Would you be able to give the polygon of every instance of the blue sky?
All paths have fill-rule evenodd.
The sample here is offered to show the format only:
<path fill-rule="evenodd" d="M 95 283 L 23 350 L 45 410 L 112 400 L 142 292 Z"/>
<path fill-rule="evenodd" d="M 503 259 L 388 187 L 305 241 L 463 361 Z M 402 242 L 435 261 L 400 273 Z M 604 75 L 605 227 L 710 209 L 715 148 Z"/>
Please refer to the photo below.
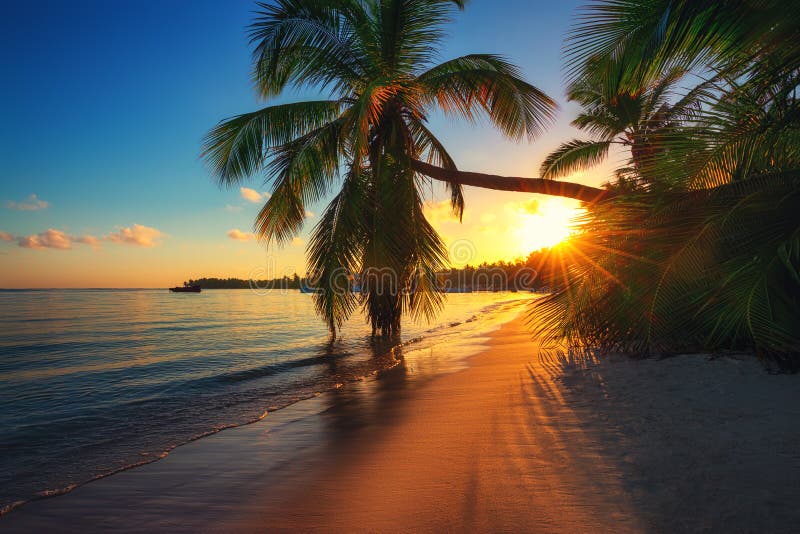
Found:
<path fill-rule="evenodd" d="M 13 241 L 0 242 L 0 287 L 51 285 L 65 276 L 64 285 L 86 285 L 79 272 L 88 265 L 100 265 L 90 272 L 110 286 L 149 285 L 147 275 L 161 286 L 168 278 L 176 283 L 191 275 L 244 275 L 264 260 L 264 248 L 254 242 L 235 242 L 225 235 L 234 227 L 249 233 L 258 205 L 244 200 L 238 189 L 225 190 L 215 186 L 199 157 L 202 136 L 221 119 L 265 105 L 256 99 L 249 76 L 250 50 L 245 32 L 256 4 L 250 1 L 105 1 L 6 3 L 0 25 L 0 38 L 3 75 L 0 185 L 0 231 L 16 238 L 37 234 L 51 228 L 73 236 L 107 236 L 139 224 L 162 232 L 158 247 L 127 247 L 113 243 L 95 247 L 76 245 L 69 250 L 21 248 Z M 566 126 L 575 109 L 564 105 L 560 49 L 579 2 L 538 2 L 522 0 L 473 0 L 464 12 L 456 15 L 442 52 L 443 59 L 474 52 L 500 53 L 520 64 L 527 79 L 562 103 L 558 125 L 534 144 L 509 142 L 493 132 L 489 124 L 470 125 L 435 116 L 431 128 L 442 137 L 461 168 L 534 177 L 543 155 L 574 133 Z M 502 194 L 470 190 L 467 209 L 486 210 L 513 198 Z M 302 246 L 271 253 L 281 268 L 302 267 Z M 49 206 L 35 210 L 14 209 L 29 202 L 32 193 Z M 158 274 L 133 274 L 127 266 L 148 265 Z M 258 176 L 248 186 L 260 191 L 267 190 Z M 597 184 L 601 179 L 590 175 L 581 181 Z M 298 99 L 303 95 L 289 94 L 281 99 Z"/>

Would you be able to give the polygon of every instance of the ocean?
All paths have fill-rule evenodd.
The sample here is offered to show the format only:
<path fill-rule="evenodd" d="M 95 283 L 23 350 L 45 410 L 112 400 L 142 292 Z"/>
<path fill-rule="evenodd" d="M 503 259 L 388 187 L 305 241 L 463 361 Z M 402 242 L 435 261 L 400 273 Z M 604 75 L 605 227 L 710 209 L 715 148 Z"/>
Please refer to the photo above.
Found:
<path fill-rule="evenodd" d="M 395 366 L 401 357 L 416 367 L 432 367 L 437 372 L 458 368 L 479 339 L 533 296 L 528 293 L 480 293 L 448 295 L 446 307 L 433 324 L 405 321 L 400 340 L 370 340 L 368 327 L 359 313 L 345 326 L 341 338 L 331 344 L 324 324 L 314 313 L 312 296 L 294 291 L 207 290 L 199 294 L 172 294 L 165 290 L 0 290 L 0 507 L 0 513 L 33 499 L 60 494 L 88 481 L 161 458 L 178 445 L 224 429 L 259 420 L 267 413 Z"/>

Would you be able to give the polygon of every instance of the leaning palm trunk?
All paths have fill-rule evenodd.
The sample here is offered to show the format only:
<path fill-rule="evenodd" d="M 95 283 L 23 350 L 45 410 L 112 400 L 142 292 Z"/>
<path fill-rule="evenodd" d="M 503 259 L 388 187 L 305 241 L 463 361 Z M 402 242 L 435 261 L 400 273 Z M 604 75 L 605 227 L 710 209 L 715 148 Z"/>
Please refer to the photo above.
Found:
<path fill-rule="evenodd" d="M 599 202 L 613 197 L 615 193 L 611 190 L 592 187 L 577 183 L 538 178 L 510 177 L 458 170 L 454 168 L 447 169 L 439 167 L 420 161 L 415 160 L 411 162 L 414 170 L 428 177 L 450 184 L 461 186 L 466 185 L 488 189 L 517 192 L 533 193 L 570 198 L 590 203 Z"/>

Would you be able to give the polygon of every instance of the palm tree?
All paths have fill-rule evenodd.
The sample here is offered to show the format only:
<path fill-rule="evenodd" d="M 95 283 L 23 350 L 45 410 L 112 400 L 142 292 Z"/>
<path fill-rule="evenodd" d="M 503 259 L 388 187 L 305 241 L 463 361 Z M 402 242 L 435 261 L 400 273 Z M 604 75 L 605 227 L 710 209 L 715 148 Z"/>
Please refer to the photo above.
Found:
<path fill-rule="evenodd" d="M 253 78 L 262 98 L 278 96 L 286 87 L 303 87 L 329 94 L 328 99 L 275 105 L 223 121 L 206 136 L 204 155 L 220 185 L 233 185 L 263 170 L 272 186 L 272 194 L 257 217 L 255 227 L 263 241 L 283 243 L 297 235 L 303 224 L 307 205 L 325 198 L 335 187 L 339 188 L 314 229 L 307 251 L 311 269 L 323 290 L 314 296 L 317 309 L 334 333 L 361 303 L 374 332 L 397 333 L 403 313 L 432 317 L 442 304 L 442 296 L 434 288 L 434 273 L 447 265 L 447 255 L 442 240 L 424 217 L 422 187 L 426 179 L 412 167 L 424 163 L 445 171 L 456 171 L 455 163 L 442 144 L 427 127 L 428 116 L 437 109 L 472 121 L 484 112 L 498 129 L 511 138 L 532 137 L 554 118 L 555 102 L 541 91 L 522 80 L 518 69 L 501 56 L 474 54 L 434 64 L 444 24 L 455 7 L 463 8 L 463 0 L 278 0 L 273 4 L 259 3 L 260 9 L 249 31 L 255 48 Z M 461 184 L 448 182 L 452 208 L 459 217 L 464 208 Z M 352 273 L 361 276 L 362 294 L 352 292 L 348 278 Z"/>
<path fill-rule="evenodd" d="M 544 159 L 540 169 L 541 176 L 546 179 L 558 178 L 579 170 L 584 170 L 604 161 L 612 146 L 616 145 L 630 150 L 630 158 L 627 166 L 617 170 L 617 177 L 635 185 L 646 183 L 649 177 L 642 172 L 646 163 L 654 158 L 663 148 L 662 139 L 677 127 L 684 118 L 696 109 L 696 98 L 703 91 L 694 90 L 674 104 L 670 103 L 670 98 L 674 97 L 673 88 L 686 72 L 682 69 L 675 69 L 646 86 L 633 90 L 621 88 L 615 83 L 619 69 L 611 65 L 602 72 L 602 79 L 597 79 L 599 73 L 595 71 L 571 84 L 568 94 L 568 98 L 581 104 L 584 108 L 572 122 L 573 126 L 595 137 L 587 140 L 575 139 L 562 144 Z"/>
<path fill-rule="evenodd" d="M 800 363 L 800 120 L 800 45 L 800 4 L 766 0 L 723 2 L 710 0 L 600 0 L 589 7 L 571 35 L 567 49 L 569 74 L 575 84 L 584 79 L 609 79 L 602 74 L 611 61 L 622 66 L 612 80 L 620 91 L 637 93 L 650 80 L 666 76 L 677 66 L 714 73 L 714 79 L 690 92 L 683 98 L 696 98 L 690 114 L 658 132 L 657 150 L 633 158 L 638 172 L 649 181 L 668 179 L 670 187 L 657 190 L 646 188 L 614 196 L 614 201 L 588 207 L 582 233 L 565 246 L 566 264 L 561 291 L 536 307 L 540 335 L 578 347 L 642 352 L 691 350 L 750 349 L 796 368 Z"/>

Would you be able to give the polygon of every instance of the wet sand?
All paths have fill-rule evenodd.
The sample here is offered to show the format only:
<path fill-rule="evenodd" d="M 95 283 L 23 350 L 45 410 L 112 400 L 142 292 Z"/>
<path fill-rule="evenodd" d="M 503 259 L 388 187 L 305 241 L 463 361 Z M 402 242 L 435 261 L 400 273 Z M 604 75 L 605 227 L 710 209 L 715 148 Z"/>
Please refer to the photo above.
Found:
<path fill-rule="evenodd" d="M 0 531 L 241 531 L 454 532 L 459 531 L 532 532 L 792 531 L 800 517 L 796 503 L 800 493 L 800 377 L 767 375 L 753 359 L 682 357 L 661 361 L 614 360 L 577 363 L 542 359 L 519 317 L 493 333 L 484 350 L 471 358 L 465 370 L 423 379 L 409 361 L 375 380 L 366 380 L 273 413 L 259 423 L 226 431 L 178 448 L 163 460 L 89 484 L 63 496 L 31 503 L 0 519 Z"/>

